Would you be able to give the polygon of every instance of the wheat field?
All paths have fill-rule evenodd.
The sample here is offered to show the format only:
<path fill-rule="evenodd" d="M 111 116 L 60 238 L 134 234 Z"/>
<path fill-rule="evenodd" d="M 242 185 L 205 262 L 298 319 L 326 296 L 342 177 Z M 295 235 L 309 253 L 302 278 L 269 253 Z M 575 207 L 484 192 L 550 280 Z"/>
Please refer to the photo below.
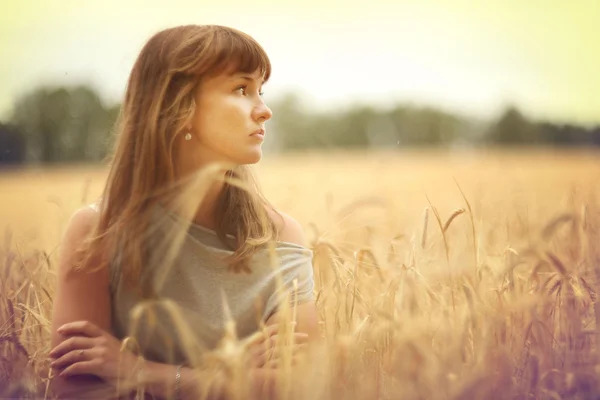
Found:
<path fill-rule="evenodd" d="M 600 356 L 595 349 L 599 339 L 596 327 L 600 307 L 596 304 L 600 272 L 599 153 L 591 150 L 528 150 L 500 151 L 425 151 L 312 154 L 267 157 L 256 168 L 264 192 L 274 205 L 302 223 L 314 255 L 317 303 L 324 342 L 313 354 L 311 365 L 287 378 L 295 383 L 287 395 L 288 399 L 596 399 L 600 393 Z M 0 228 L 5 228 L 0 243 L 0 397 L 44 398 L 48 374 L 49 322 L 53 292 L 56 249 L 68 218 L 77 207 L 90 202 L 100 193 L 106 169 L 88 166 L 12 171 L 0 175 Z"/>

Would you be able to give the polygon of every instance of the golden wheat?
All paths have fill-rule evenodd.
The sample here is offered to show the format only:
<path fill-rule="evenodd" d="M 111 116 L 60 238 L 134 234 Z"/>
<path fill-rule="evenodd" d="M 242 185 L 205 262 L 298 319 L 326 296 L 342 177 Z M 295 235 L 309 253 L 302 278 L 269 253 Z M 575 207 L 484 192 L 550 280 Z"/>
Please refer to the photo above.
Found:
<path fill-rule="evenodd" d="M 590 398 L 600 391 L 600 362 L 597 351 L 599 308 L 597 297 L 600 274 L 600 218 L 595 181 L 600 171 L 592 155 L 565 152 L 548 163 L 543 152 L 459 156 L 445 154 L 365 155 L 309 155 L 265 162 L 258 170 L 268 197 L 306 226 L 314 256 L 317 303 L 324 342 L 292 367 L 292 354 L 284 354 L 279 391 L 291 399 L 471 399 Z M 0 397 L 44 397 L 48 377 L 49 323 L 54 284 L 55 249 L 67 218 L 75 208 L 98 193 L 105 170 L 83 169 L 76 171 L 23 172 L 0 177 L 0 183 L 8 195 L 0 200 L 0 215 L 10 227 L 0 250 Z M 217 349 L 207 353 L 188 330 L 174 303 L 140 305 L 133 318 L 152 318 L 153 306 L 165 311 L 180 330 L 179 338 L 205 381 L 218 372 L 225 373 L 232 398 L 243 398 L 248 376 L 243 371 L 245 342 L 236 336 L 232 325 Z M 440 231 L 428 232 L 429 213 L 433 213 Z M 290 321 L 294 319 L 294 306 L 283 309 Z M 385 167 L 371 160 L 385 160 Z M 577 187 L 577 196 L 568 190 Z"/>

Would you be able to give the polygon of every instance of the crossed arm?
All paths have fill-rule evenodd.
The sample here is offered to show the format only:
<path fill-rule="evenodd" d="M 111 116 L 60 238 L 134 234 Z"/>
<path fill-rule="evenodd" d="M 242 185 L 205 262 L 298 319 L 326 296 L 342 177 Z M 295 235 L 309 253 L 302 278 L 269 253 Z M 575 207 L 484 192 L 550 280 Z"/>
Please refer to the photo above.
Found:
<path fill-rule="evenodd" d="M 226 382 L 223 376 L 213 374 L 207 371 L 195 370 L 185 367 L 179 369 L 174 365 L 146 361 L 126 351 L 121 351 L 121 342 L 107 332 L 89 321 L 75 321 L 61 326 L 56 332 L 65 339 L 54 348 L 49 355 L 55 359 L 51 367 L 60 373 L 54 378 L 53 387 L 59 397 L 68 398 L 72 395 L 80 398 L 87 396 L 106 398 L 112 396 L 118 387 L 124 388 L 131 383 L 144 387 L 146 392 L 157 398 L 170 398 L 174 393 L 176 372 L 180 373 L 180 399 L 225 399 Z M 277 371 L 267 364 L 261 349 L 264 342 L 256 341 L 255 352 L 251 352 L 253 362 L 248 364 L 251 398 L 277 398 Z M 298 305 L 298 325 L 305 327 L 311 318 L 313 304 Z M 276 313 L 267 323 L 264 339 L 273 339 L 279 329 Z M 303 344 L 315 337 L 316 333 L 308 334 L 297 330 L 295 341 Z"/>
<path fill-rule="evenodd" d="M 58 285 L 55 298 L 52 322 L 52 351 L 49 355 L 54 358 L 53 369 L 57 374 L 51 381 L 52 391 L 60 398 L 107 398 L 114 397 L 116 387 L 121 387 L 135 375 L 137 383 L 145 387 L 146 392 L 157 398 L 168 398 L 173 395 L 177 366 L 141 360 L 133 354 L 120 349 L 122 343 L 111 335 L 109 283 L 109 273 L 105 268 L 95 272 L 78 272 L 71 269 L 75 262 L 75 250 L 89 233 L 97 215 L 95 210 L 84 208 L 76 212 L 70 222 L 62 242 L 58 268 Z M 211 377 L 209 373 L 184 367 L 180 369 L 180 399 L 196 399 L 208 394 L 208 398 L 223 400 L 225 384 L 223 377 Z M 263 368 L 260 362 L 249 366 L 252 398 L 277 398 L 277 371 L 270 368 Z M 298 306 L 296 316 L 297 340 L 315 341 L 318 337 L 317 314 L 314 303 L 306 303 Z M 298 224 L 286 217 L 286 227 L 283 232 L 283 240 L 304 245 L 302 231 Z M 267 320 L 267 336 L 277 331 L 277 325 L 281 322 L 277 313 Z M 212 381 L 209 388 L 206 383 Z"/>

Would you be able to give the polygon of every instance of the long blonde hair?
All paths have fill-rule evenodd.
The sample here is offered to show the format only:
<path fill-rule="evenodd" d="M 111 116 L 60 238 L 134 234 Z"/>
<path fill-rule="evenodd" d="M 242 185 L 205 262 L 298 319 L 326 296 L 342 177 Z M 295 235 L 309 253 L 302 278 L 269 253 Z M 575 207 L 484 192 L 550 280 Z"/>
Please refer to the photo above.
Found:
<path fill-rule="evenodd" d="M 221 73 L 227 69 L 237 72 L 251 73 L 260 70 L 266 82 L 271 74 L 271 64 L 263 48 L 251 37 L 244 33 L 228 27 L 209 25 L 186 25 L 160 31 L 150 38 L 141 51 L 131 71 L 123 103 L 116 127 L 117 135 L 108 177 L 101 199 L 100 213 L 95 233 L 87 243 L 83 267 L 95 268 L 102 259 L 109 263 L 118 254 L 123 280 L 133 289 L 141 285 L 138 279 L 148 260 L 147 248 L 143 245 L 151 222 L 150 217 L 153 205 L 164 200 L 168 201 L 167 188 L 175 187 L 174 158 L 177 142 L 185 132 L 185 126 L 190 123 L 196 110 L 194 95 L 202 78 Z M 248 262 L 258 247 L 274 239 L 277 233 L 275 223 L 268 216 L 267 208 L 272 208 L 260 193 L 248 166 L 238 166 L 227 171 L 227 177 L 239 180 L 246 188 L 226 182 L 216 212 L 216 232 L 223 242 L 230 244 L 233 254 L 229 260 L 234 271 L 247 270 Z M 233 236 L 233 242 L 225 240 L 227 235 Z"/>

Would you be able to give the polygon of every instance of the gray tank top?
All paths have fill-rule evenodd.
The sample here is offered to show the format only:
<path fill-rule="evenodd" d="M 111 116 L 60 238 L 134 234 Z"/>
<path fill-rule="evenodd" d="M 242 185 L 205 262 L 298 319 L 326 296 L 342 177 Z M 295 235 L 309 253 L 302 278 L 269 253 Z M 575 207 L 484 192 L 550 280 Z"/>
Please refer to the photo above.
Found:
<path fill-rule="evenodd" d="M 222 258 L 233 253 L 220 240 L 213 231 L 192 223 L 186 233 L 183 244 L 173 265 L 165 272 L 157 292 L 159 299 L 167 299 L 177 306 L 177 315 L 167 309 L 162 302 L 155 303 L 142 314 L 135 317 L 135 309 L 142 299 L 131 290 L 127 289 L 121 279 L 119 262 L 113 262 L 111 266 L 110 290 L 113 334 L 120 339 L 130 336 L 135 339 L 146 359 L 158 362 L 174 364 L 190 364 L 194 360 L 187 357 L 201 357 L 204 352 L 215 348 L 224 335 L 226 319 L 225 302 L 236 328 L 237 338 L 243 338 L 255 332 L 261 323 L 276 311 L 282 299 L 287 298 L 299 304 L 313 299 L 314 282 L 311 250 L 299 245 L 285 242 L 277 242 L 269 249 L 260 249 L 253 257 L 249 266 L 251 272 L 233 273 Z M 179 216 L 161 207 L 156 207 L 156 216 L 160 217 L 161 225 L 183 223 Z M 160 235 L 166 232 L 159 227 L 154 234 Z M 178 329 L 182 324 L 186 326 L 185 330 Z M 90 205 L 97 210 L 97 204 Z"/>

